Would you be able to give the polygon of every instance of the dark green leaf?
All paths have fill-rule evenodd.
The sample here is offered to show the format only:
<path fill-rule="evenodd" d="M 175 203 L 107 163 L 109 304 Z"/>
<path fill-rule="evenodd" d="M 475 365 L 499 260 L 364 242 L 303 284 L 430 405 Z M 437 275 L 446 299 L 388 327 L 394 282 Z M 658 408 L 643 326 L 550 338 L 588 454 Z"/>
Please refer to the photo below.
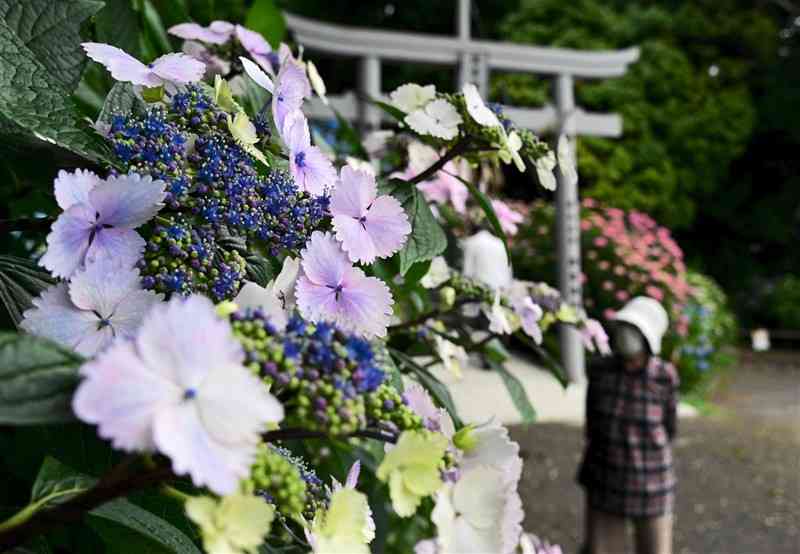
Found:
<path fill-rule="evenodd" d="M 139 38 L 139 18 L 137 12 L 133 9 L 132 0 L 105 0 L 105 7 L 97 13 L 94 19 L 97 40 L 117 47 L 137 58 L 141 57 Z"/>
<path fill-rule="evenodd" d="M 369 155 L 363 145 L 359 134 L 349 121 L 342 116 L 331 104 L 331 109 L 335 116 L 338 123 L 337 134 L 337 138 L 347 144 L 351 154 L 363 160 L 369 160 Z"/>
<path fill-rule="evenodd" d="M 537 344 L 527 336 L 520 333 L 516 333 L 515 337 L 523 342 L 536 352 L 551 374 L 556 378 L 563 388 L 566 388 L 569 384 L 569 380 L 563 368 L 559 362 L 551 356 L 549 352 L 542 346 Z"/>
<path fill-rule="evenodd" d="M 81 0 L 73 3 L 38 0 L 22 3 L 12 0 L 0 0 L 8 15 L 7 19 L 0 17 L 0 113 L 41 140 L 55 144 L 95 161 L 102 161 L 107 158 L 108 148 L 101 139 L 84 121 L 70 95 L 77 81 L 75 70 L 79 73 L 83 58 L 77 62 L 68 55 L 55 67 L 49 56 L 61 57 L 61 51 L 71 52 L 76 48 L 79 38 L 77 31 L 81 23 L 92 11 L 100 8 L 103 4 Z M 54 11 L 43 9 L 35 10 L 41 3 L 80 6 L 81 10 Z M 26 43 L 24 36 L 29 38 L 30 48 Z"/>
<path fill-rule="evenodd" d="M 259 256 L 252 255 L 246 258 L 246 268 L 248 279 L 265 288 L 275 277 L 275 272 L 269 260 Z"/>
<path fill-rule="evenodd" d="M 0 300 L 10 315 L 14 324 L 18 325 L 22 318 L 22 312 L 32 306 L 32 298 L 37 295 L 45 288 L 54 282 L 51 276 L 46 272 L 41 270 L 33 261 L 13 256 L 0 255 Z"/>
<path fill-rule="evenodd" d="M 130 83 L 118 82 L 112 87 L 107 96 L 98 117 L 98 121 L 107 124 L 111 124 L 114 115 L 127 115 L 133 113 L 143 113 L 147 107 L 140 97 L 135 94 L 133 87 Z"/>
<path fill-rule="evenodd" d="M 499 237 L 502 241 L 509 259 L 511 258 L 511 253 L 508 246 L 507 238 L 489 198 L 470 182 L 455 174 L 446 172 L 460 181 L 466 186 L 483 211 L 492 227 L 495 235 Z"/>
<path fill-rule="evenodd" d="M 188 11 L 187 0 L 152 0 L 152 3 L 159 13 L 166 28 L 170 27 L 177 24 L 187 22 L 191 19 Z"/>
<path fill-rule="evenodd" d="M 144 0 L 143 4 L 144 26 L 145 32 L 157 50 L 157 55 L 162 55 L 172 51 L 172 47 L 160 16 L 158 12 L 150 0 Z"/>
<path fill-rule="evenodd" d="M 79 473 L 54 458 L 48 456 L 44 459 L 31 492 L 31 503 L 40 502 L 39 509 L 62 503 L 93 486 L 96 480 L 85 475 Z"/>
<path fill-rule="evenodd" d="M 414 285 L 417 283 L 426 275 L 430 268 L 431 260 L 426 260 L 414 263 L 404 276 L 404 286 L 409 287 Z"/>
<path fill-rule="evenodd" d="M 107 543 L 111 551 L 122 554 L 139 554 L 145 552 L 149 554 L 201 554 L 201 552 L 188 537 L 168 522 L 148 511 L 124 499 L 119 498 L 95 509 L 88 514 L 87 522 Z"/>
<path fill-rule="evenodd" d="M 72 92 L 77 85 L 86 61 L 85 54 L 80 46 L 81 38 L 79 34 L 80 24 L 103 7 L 103 2 L 87 0 L 64 1 L 44 0 L 0 0 L 0 21 L 4 22 L 8 28 L 47 70 L 49 75 L 57 80 L 67 92 Z"/>
<path fill-rule="evenodd" d="M 368 100 L 373 104 L 378 107 L 398 121 L 403 121 L 406 115 L 406 114 L 397 108 L 391 105 L 374 99 Z"/>
<path fill-rule="evenodd" d="M 447 238 L 441 226 L 436 220 L 428 203 L 421 192 L 414 186 L 405 181 L 397 179 L 391 179 L 386 185 L 381 187 L 381 192 L 385 194 L 391 194 L 401 203 L 407 214 L 412 230 L 405 245 L 399 252 L 400 268 L 401 274 L 406 274 L 415 263 L 432 259 L 443 252 L 447 246 Z"/>
<path fill-rule="evenodd" d="M 8 554 L 51 554 L 52 550 L 44 537 L 39 536 L 29 542 L 23 546 L 18 547 L 10 551 Z"/>
<path fill-rule="evenodd" d="M 508 371 L 502 363 L 498 363 L 488 358 L 488 363 L 500 376 L 516 408 L 520 414 L 524 423 L 533 423 L 536 419 L 536 412 L 528 397 L 524 387 L 517 377 Z"/>
<path fill-rule="evenodd" d="M 0 424 L 22 425 L 70 421 L 74 419 L 70 404 L 73 392 L 78 382 L 78 374 L 77 369 L 82 360 L 79 356 L 47 340 L 27 335 L 7 332 L 0 334 Z"/>
<path fill-rule="evenodd" d="M 245 21 L 245 26 L 250 29 L 262 34 L 275 49 L 284 38 L 286 33 L 286 23 L 282 12 L 275 4 L 274 0 L 255 0 L 247 13 Z"/>
<path fill-rule="evenodd" d="M 400 365 L 406 368 L 413 373 L 422 386 L 428 391 L 436 402 L 447 410 L 457 428 L 462 426 L 456 410 L 455 404 L 447 387 L 425 368 L 416 363 L 413 358 L 395 349 L 391 348 L 389 350 L 392 356 L 398 361 Z"/>

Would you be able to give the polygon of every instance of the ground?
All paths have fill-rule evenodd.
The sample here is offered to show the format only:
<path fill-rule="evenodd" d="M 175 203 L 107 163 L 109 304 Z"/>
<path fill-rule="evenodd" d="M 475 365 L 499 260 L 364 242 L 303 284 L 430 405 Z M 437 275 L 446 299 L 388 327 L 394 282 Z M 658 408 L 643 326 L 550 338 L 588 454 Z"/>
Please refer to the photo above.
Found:
<path fill-rule="evenodd" d="M 677 500 L 674 553 L 682 554 L 800 554 L 800 352 L 757 355 L 742 353 L 736 368 L 726 375 L 713 398 L 716 407 L 711 415 L 681 420 L 675 447 L 679 485 Z M 525 529 L 563 546 L 564 554 L 578 553 L 582 522 L 582 494 L 574 479 L 582 448 L 582 429 L 573 425 L 544 423 L 513 430 L 514 438 L 519 441 L 526 464 L 520 488 L 526 510 Z"/>

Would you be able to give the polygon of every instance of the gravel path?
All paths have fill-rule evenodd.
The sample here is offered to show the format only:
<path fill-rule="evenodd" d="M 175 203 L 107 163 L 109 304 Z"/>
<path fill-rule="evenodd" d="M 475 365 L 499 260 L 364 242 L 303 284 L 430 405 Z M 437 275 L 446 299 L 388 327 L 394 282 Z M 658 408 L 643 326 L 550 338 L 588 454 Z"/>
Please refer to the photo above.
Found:
<path fill-rule="evenodd" d="M 679 483 L 675 535 L 675 552 L 679 554 L 800 554 L 800 354 L 742 355 L 738 368 L 726 377 L 715 400 L 720 409 L 713 416 L 681 420 L 675 448 Z M 578 553 L 582 524 L 582 492 L 573 481 L 582 450 L 582 428 L 560 424 L 538 424 L 525 429 L 516 427 L 512 434 L 520 443 L 526 462 L 521 491 L 526 510 L 526 529 L 563 546 L 565 554 Z"/>

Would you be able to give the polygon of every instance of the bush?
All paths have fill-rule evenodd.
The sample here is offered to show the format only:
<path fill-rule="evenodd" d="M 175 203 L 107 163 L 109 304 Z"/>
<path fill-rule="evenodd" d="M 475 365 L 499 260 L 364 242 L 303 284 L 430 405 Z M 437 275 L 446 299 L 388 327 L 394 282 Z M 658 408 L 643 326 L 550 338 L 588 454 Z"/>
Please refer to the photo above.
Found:
<path fill-rule="evenodd" d="M 654 298 L 662 303 L 670 315 L 671 325 L 663 345 L 662 357 L 673 360 L 678 364 L 685 392 L 698 386 L 722 361 L 721 347 L 735 340 L 736 324 L 727 306 L 727 299 L 721 289 L 709 278 L 687 270 L 681 249 L 673 239 L 669 230 L 659 225 L 648 214 L 606 207 L 591 199 L 585 199 L 582 204 L 581 217 L 584 293 L 584 305 L 589 316 L 608 321 L 631 298 L 642 295 Z M 555 280 L 556 254 L 552 237 L 556 209 L 552 206 L 537 202 L 530 206 L 526 225 L 521 228 L 512 248 L 512 258 L 518 278 Z"/>
<path fill-rule="evenodd" d="M 790 274 L 788 274 L 779 279 L 767 298 L 767 307 L 771 326 L 772 324 L 784 329 L 796 329 L 800 330 L 800 277 Z"/>

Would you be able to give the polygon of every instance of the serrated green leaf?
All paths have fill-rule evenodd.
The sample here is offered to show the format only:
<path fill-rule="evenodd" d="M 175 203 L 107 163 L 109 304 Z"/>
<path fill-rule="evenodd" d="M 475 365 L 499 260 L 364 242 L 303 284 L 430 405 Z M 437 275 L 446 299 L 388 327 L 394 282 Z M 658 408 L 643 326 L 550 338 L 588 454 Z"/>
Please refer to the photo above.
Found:
<path fill-rule="evenodd" d="M 38 503 L 38 510 L 65 502 L 71 498 L 93 486 L 96 480 L 81 474 L 48 455 L 44 460 L 32 488 L 31 497 L 31 503 Z"/>
<path fill-rule="evenodd" d="M 133 113 L 143 113 L 147 107 L 143 100 L 135 94 L 133 87 L 130 83 L 118 82 L 112 87 L 107 96 L 98 117 L 98 121 L 107 124 L 111 124 L 114 115 L 127 115 Z"/>
<path fill-rule="evenodd" d="M 400 273 L 405 275 L 415 263 L 432 259 L 443 252 L 447 246 L 447 238 L 441 226 L 436 220 L 427 201 L 419 190 L 413 185 L 405 181 L 397 179 L 393 179 L 380 188 L 383 194 L 391 194 L 400 202 L 407 214 L 412 230 L 404 246 L 398 253 L 400 264 Z"/>
<path fill-rule="evenodd" d="M 248 278 L 260 286 L 265 287 L 275 278 L 276 274 L 275 270 L 269 260 L 259 256 L 252 255 L 246 257 L 246 270 Z"/>
<path fill-rule="evenodd" d="M 78 382 L 78 367 L 83 361 L 81 357 L 50 341 L 28 335 L 6 332 L 0 334 L 0 424 L 19 425 L 63 422 L 75 420 L 70 406 L 72 395 Z"/>
<path fill-rule="evenodd" d="M 490 366 L 498 373 L 506 388 L 513 403 L 521 416 L 524 424 L 533 423 L 536 419 L 536 412 L 522 384 L 517 377 L 508 371 L 503 364 L 499 363 L 488 358 L 487 360 Z"/>
<path fill-rule="evenodd" d="M 81 38 L 79 34 L 80 24 L 103 7 L 103 2 L 90 0 L 0 0 L 0 18 L 22 43 L 44 66 L 50 75 L 58 80 L 67 92 L 72 92 L 77 85 L 87 58 L 80 46 Z"/>
<path fill-rule="evenodd" d="M 25 42 L 9 24 L 7 20 L 0 18 L 0 113 L 17 125 L 24 128 L 39 139 L 62 147 L 95 161 L 105 161 L 108 157 L 108 147 L 82 118 L 70 94 L 74 85 L 71 81 L 74 77 L 65 66 L 54 71 L 51 61 L 44 62 Z M 2 0 L 5 6 L 15 15 L 10 21 L 25 34 L 35 33 L 36 24 L 44 27 L 32 45 L 45 55 L 74 47 L 73 43 L 59 42 L 56 48 L 38 37 L 66 40 L 71 37 L 78 41 L 77 28 L 90 10 L 86 9 L 70 19 L 61 18 L 27 21 L 27 14 L 39 14 L 20 7 L 29 5 L 15 0 Z M 101 4 L 82 1 L 77 4 L 99 8 Z M 44 0 L 36 0 L 30 4 L 37 6 Z M 64 85 L 68 80 L 72 86 Z"/>
<path fill-rule="evenodd" d="M 18 325 L 22 318 L 22 312 L 32 306 L 32 298 L 47 287 L 56 281 L 46 272 L 40 269 L 33 261 L 13 256 L 0 255 L 0 300 L 10 315 L 14 324 Z"/>
<path fill-rule="evenodd" d="M 286 32 L 286 23 L 282 11 L 278 8 L 273 0 L 255 0 L 246 15 L 245 24 L 246 27 L 263 35 L 273 48 L 277 48 L 280 42 L 284 39 Z"/>
<path fill-rule="evenodd" d="M 152 513 L 122 498 L 118 498 L 91 511 L 86 518 L 88 523 L 103 539 L 108 545 L 111 551 L 122 554 L 130 553 L 167 554 L 201 554 L 201 552 L 187 536 L 168 522 Z"/>

